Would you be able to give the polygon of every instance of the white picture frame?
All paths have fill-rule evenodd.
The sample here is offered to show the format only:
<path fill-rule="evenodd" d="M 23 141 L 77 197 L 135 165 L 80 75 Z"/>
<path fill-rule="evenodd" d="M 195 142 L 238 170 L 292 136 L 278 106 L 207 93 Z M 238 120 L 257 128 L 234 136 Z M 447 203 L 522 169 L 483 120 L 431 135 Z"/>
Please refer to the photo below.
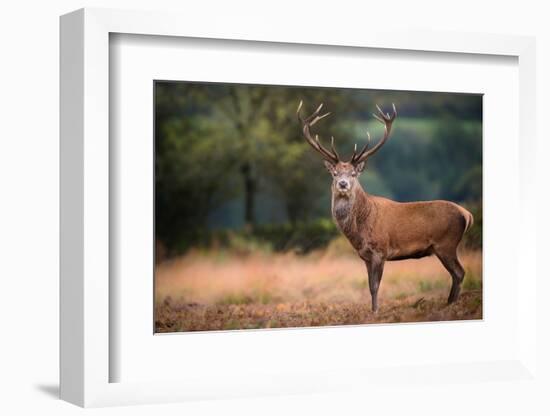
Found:
<path fill-rule="evenodd" d="M 536 288 L 537 273 L 534 256 L 536 244 L 536 203 L 533 179 L 535 166 L 535 42 L 533 38 L 501 35 L 450 33 L 406 32 L 349 28 L 330 35 L 314 27 L 306 32 L 300 27 L 282 29 L 276 24 L 251 22 L 240 25 L 238 33 L 230 22 L 218 21 L 216 25 L 205 26 L 203 20 L 174 14 L 96 9 L 82 9 L 61 17 L 61 312 L 60 358 L 61 362 L 61 398 L 82 407 L 192 400 L 202 398 L 245 397 L 257 395 L 315 393 L 348 390 L 360 392 L 375 385 L 392 383 L 396 380 L 429 384 L 448 381 L 448 375 L 465 382 L 478 383 L 486 379 L 537 383 Z M 109 36 L 114 33 L 299 44 L 463 54 L 503 55 L 518 58 L 519 72 L 519 155 L 519 263 L 523 276 L 517 295 L 518 342 L 517 353 L 506 360 L 465 363 L 422 364 L 405 370 L 383 368 L 363 370 L 335 369 L 324 378 L 315 373 L 294 373 L 286 371 L 262 380 L 241 380 L 221 374 L 217 380 L 205 377 L 178 381 L 132 382 L 110 382 L 110 363 L 116 359 L 109 347 L 110 302 L 109 213 L 110 166 L 109 149 Z"/>

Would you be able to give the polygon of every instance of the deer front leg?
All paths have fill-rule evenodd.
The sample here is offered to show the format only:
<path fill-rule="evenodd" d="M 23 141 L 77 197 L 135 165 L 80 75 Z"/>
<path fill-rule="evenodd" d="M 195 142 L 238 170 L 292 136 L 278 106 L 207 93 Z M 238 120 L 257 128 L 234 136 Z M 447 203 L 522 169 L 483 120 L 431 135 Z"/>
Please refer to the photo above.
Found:
<path fill-rule="evenodd" d="M 372 311 L 375 312 L 378 310 L 377 296 L 383 272 L 384 266 L 384 259 L 373 257 L 366 261 L 365 260 L 367 268 L 369 281 L 369 287 L 371 295 L 372 305 Z"/>

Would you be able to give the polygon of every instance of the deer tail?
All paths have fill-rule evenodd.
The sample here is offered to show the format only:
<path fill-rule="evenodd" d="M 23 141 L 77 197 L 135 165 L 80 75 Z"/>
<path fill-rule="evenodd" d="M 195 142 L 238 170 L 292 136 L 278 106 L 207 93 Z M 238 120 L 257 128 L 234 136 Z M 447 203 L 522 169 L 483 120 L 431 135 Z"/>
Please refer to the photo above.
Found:
<path fill-rule="evenodd" d="M 474 218 L 472 214 L 467 210 L 461 207 L 462 209 L 462 213 L 464 217 L 465 221 L 465 227 L 463 233 L 463 235 L 473 226 L 474 222 Z"/>

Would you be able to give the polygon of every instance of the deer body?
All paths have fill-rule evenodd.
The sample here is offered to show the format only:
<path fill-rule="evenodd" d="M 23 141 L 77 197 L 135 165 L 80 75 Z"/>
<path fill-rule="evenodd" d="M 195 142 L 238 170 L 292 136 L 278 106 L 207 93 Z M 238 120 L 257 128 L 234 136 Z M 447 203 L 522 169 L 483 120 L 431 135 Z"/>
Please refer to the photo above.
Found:
<path fill-rule="evenodd" d="M 440 248 L 448 242 L 458 244 L 467 226 L 472 223 L 471 214 L 461 207 L 451 202 L 445 201 L 412 202 L 404 203 L 396 202 L 385 198 L 367 194 L 364 190 L 358 187 L 355 192 L 354 198 L 349 198 L 333 193 L 332 202 L 332 212 L 333 218 L 339 229 L 348 239 L 362 259 L 367 259 L 374 255 L 380 256 L 388 260 L 398 260 L 410 258 L 419 258 L 435 254 L 434 248 Z"/>
<path fill-rule="evenodd" d="M 324 158 L 326 167 L 333 177 L 332 189 L 332 216 L 339 229 L 347 238 L 367 267 L 373 312 L 378 309 L 377 295 L 386 261 L 408 259 L 436 255 L 451 276 L 453 281 L 447 303 L 451 303 L 457 300 L 464 275 L 464 270 L 458 259 L 457 248 L 464 234 L 473 223 L 473 216 L 466 209 L 450 201 L 397 202 L 389 199 L 368 194 L 362 187 L 358 179 L 365 166 L 365 160 L 379 149 L 389 136 L 392 123 L 396 116 L 395 106 L 393 115 L 385 114 L 379 109 L 379 115 L 375 117 L 385 124 L 385 135 L 374 148 L 368 150 L 368 143 L 358 154 L 356 150 L 350 162 L 341 162 L 332 142 L 332 151 L 326 149 L 321 145 L 317 136 L 313 140 L 309 128 L 324 116 L 318 116 L 321 106 L 312 115 L 302 120 L 304 137 Z"/>

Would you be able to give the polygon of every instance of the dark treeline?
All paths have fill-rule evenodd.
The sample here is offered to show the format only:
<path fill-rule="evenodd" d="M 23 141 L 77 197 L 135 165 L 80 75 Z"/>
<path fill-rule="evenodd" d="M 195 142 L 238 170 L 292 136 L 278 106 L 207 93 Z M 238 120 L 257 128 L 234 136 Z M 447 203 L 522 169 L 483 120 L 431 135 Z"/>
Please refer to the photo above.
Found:
<path fill-rule="evenodd" d="M 214 233 L 228 229 L 270 236 L 277 247 L 287 248 L 280 240 L 297 238 L 303 242 L 310 239 L 310 245 L 316 246 L 314 239 L 324 242 L 337 233 L 330 226 L 330 178 L 319 157 L 302 138 L 295 111 L 300 100 L 304 100 L 304 111 L 313 111 L 321 101 L 332 115 L 316 125 L 316 131 L 326 143 L 333 134 L 340 155 L 350 155 L 356 141 L 360 147 L 365 142 L 367 128 L 375 142 L 383 130 L 371 115 L 377 104 L 389 109 L 394 102 L 399 113 L 391 138 L 369 164 L 361 179 L 365 191 L 403 201 L 433 199 L 446 199 L 467 204 L 475 213 L 479 224 L 481 217 L 482 176 L 482 100 L 480 95 L 440 93 L 317 88 L 174 82 L 155 82 L 155 224 L 157 241 L 174 254 L 194 245 L 207 243 Z M 305 232 L 291 235 L 302 229 L 321 234 L 322 238 Z"/>

